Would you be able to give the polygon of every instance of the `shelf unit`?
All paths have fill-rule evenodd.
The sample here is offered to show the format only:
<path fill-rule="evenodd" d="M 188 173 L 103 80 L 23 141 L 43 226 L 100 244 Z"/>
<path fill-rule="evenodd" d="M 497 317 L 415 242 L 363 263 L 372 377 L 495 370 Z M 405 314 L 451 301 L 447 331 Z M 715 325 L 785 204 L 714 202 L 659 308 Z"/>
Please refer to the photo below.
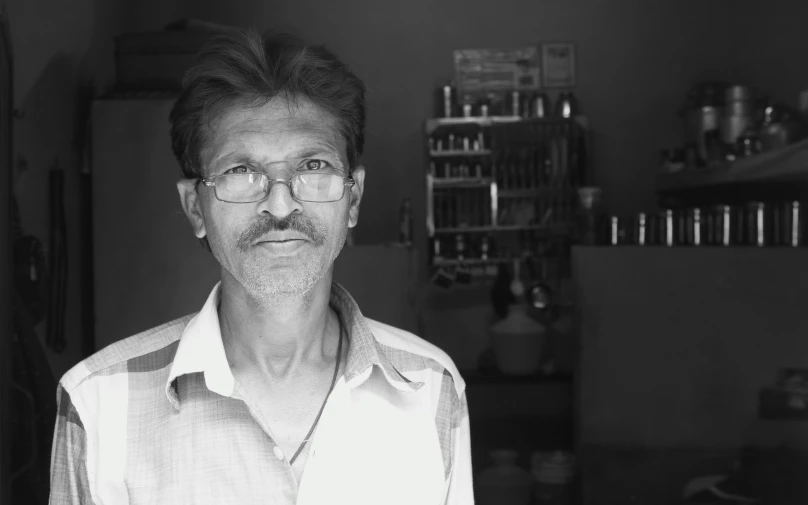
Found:
<path fill-rule="evenodd" d="M 781 149 L 775 150 L 696 170 L 683 170 L 678 172 L 658 174 L 656 178 L 657 192 L 664 193 L 718 187 L 737 184 L 782 182 L 783 183 L 808 183 L 808 140 L 803 140 Z"/>
<path fill-rule="evenodd" d="M 584 117 L 566 118 L 524 118 L 508 116 L 492 117 L 434 118 L 425 122 L 425 135 L 428 139 L 426 182 L 426 221 L 430 267 L 436 268 L 505 263 L 510 258 L 540 256 L 547 253 L 547 242 L 561 242 L 560 250 L 568 247 L 574 231 L 574 215 L 577 202 L 577 188 L 583 184 L 586 169 L 588 120 Z M 458 149 L 458 146 L 475 145 L 476 149 Z"/>

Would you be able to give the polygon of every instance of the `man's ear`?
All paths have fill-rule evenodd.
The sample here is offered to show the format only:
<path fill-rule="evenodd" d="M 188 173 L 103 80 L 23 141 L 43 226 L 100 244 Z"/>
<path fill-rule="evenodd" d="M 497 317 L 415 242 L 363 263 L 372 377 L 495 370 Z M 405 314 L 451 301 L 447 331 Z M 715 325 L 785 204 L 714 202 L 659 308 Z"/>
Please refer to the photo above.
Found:
<path fill-rule="evenodd" d="M 350 194 L 349 219 L 348 224 L 349 228 L 355 227 L 358 222 L 360 205 L 363 193 L 364 187 L 365 171 L 364 167 L 360 165 L 355 168 L 352 173 L 352 176 L 355 182 L 354 186 L 350 188 Z"/>
<path fill-rule="evenodd" d="M 192 179 L 182 179 L 177 182 L 177 186 L 182 206 L 185 213 L 188 218 L 196 237 L 201 239 L 206 236 L 206 231 L 202 212 L 200 204 L 200 200 L 196 186 L 198 182 Z"/>

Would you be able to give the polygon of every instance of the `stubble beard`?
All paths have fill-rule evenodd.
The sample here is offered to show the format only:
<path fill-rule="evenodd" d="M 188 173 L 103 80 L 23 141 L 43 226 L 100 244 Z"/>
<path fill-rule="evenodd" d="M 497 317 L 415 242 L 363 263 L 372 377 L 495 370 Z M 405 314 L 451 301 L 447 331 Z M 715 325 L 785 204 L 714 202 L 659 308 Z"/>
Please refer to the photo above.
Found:
<path fill-rule="evenodd" d="M 310 224 L 305 234 L 314 239 L 305 247 L 309 250 L 294 259 L 291 265 L 280 268 L 273 268 L 271 259 L 260 256 L 244 237 L 251 237 L 249 233 L 241 235 L 241 239 L 236 241 L 236 247 L 229 247 L 215 240 L 210 240 L 212 251 L 219 263 L 229 272 L 231 276 L 243 286 L 247 294 L 262 306 L 269 306 L 294 298 L 305 297 L 326 274 L 344 246 L 348 232 L 348 220 L 346 215 L 337 225 L 338 234 L 331 248 L 326 233 Z M 241 264 L 233 264 L 222 252 L 227 249 L 241 254 Z M 261 235 L 257 231 L 251 235 Z"/>
<path fill-rule="evenodd" d="M 316 246 L 315 253 L 302 255 L 295 261 L 295 265 L 284 268 L 272 268 L 266 259 L 253 255 L 242 264 L 241 272 L 234 276 L 242 285 L 247 293 L 261 305 L 270 306 L 282 300 L 305 297 L 326 274 L 344 246 L 347 236 L 347 226 L 340 226 L 340 231 L 330 252 L 327 246 Z"/>
<path fill-rule="evenodd" d="M 309 261 L 302 257 L 295 266 L 281 269 L 274 269 L 264 261 L 254 257 L 244 264 L 241 273 L 236 278 L 244 287 L 248 294 L 263 306 L 271 305 L 283 299 L 296 298 L 305 296 L 324 275 L 325 270 L 319 258 L 313 258 Z"/>

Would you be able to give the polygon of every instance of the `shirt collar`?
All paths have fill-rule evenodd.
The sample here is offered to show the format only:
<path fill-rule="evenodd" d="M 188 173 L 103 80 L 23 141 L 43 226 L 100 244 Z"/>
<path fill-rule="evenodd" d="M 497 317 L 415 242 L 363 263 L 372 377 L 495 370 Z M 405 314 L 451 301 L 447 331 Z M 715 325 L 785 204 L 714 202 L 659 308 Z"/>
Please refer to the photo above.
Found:
<path fill-rule="evenodd" d="M 389 384 L 399 390 L 407 392 L 420 389 L 424 383 L 410 381 L 394 367 L 382 349 L 378 341 L 372 333 L 369 323 L 363 316 L 356 302 L 346 290 L 336 282 L 332 282 L 330 299 L 332 306 L 336 308 L 342 316 L 344 324 L 349 333 L 350 344 L 345 371 L 345 381 L 351 387 L 355 387 L 367 380 L 374 366 L 380 370 Z"/>
<path fill-rule="evenodd" d="M 208 390 L 223 396 L 232 396 L 235 385 L 235 380 L 227 360 L 222 340 L 218 314 L 221 286 L 220 281 L 213 289 L 202 309 L 189 321 L 182 334 L 165 387 L 167 397 L 174 407 L 179 409 L 179 399 L 173 382 L 180 376 L 195 373 L 203 373 Z M 346 290 L 336 282 L 331 283 L 330 303 L 339 313 L 348 332 L 350 343 L 344 375 L 347 386 L 354 388 L 365 382 L 376 367 L 382 374 L 389 385 L 400 391 L 409 392 L 420 389 L 424 383 L 410 381 L 395 368 L 382 350 L 367 321 L 362 315 L 356 302 Z"/>

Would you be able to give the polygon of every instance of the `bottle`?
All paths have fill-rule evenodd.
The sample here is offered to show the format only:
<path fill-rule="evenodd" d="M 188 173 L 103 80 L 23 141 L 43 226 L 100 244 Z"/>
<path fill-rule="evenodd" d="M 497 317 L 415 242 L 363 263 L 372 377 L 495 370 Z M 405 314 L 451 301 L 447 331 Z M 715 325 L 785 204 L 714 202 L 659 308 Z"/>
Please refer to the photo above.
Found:
<path fill-rule="evenodd" d="M 580 245 L 591 246 L 598 245 L 601 222 L 601 189 L 596 187 L 582 187 L 578 189 L 579 208 L 577 228 L 578 242 Z"/>
<path fill-rule="evenodd" d="M 407 245 L 411 245 L 413 236 L 413 224 L 411 202 L 410 198 L 404 198 L 400 209 L 399 222 L 400 227 L 399 230 L 399 242 Z"/>
<path fill-rule="evenodd" d="M 520 277 L 519 268 L 519 260 L 514 260 L 514 275 L 509 287 L 512 297 L 516 302 L 509 307 L 506 317 L 489 327 L 489 334 L 497 368 L 505 375 L 522 376 L 528 376 L 537 373 L 541 367 L 542 353 L 546 337 L 546 328 L 528 314 L 528 307 L 524 297 L 525 289 Z"/>

